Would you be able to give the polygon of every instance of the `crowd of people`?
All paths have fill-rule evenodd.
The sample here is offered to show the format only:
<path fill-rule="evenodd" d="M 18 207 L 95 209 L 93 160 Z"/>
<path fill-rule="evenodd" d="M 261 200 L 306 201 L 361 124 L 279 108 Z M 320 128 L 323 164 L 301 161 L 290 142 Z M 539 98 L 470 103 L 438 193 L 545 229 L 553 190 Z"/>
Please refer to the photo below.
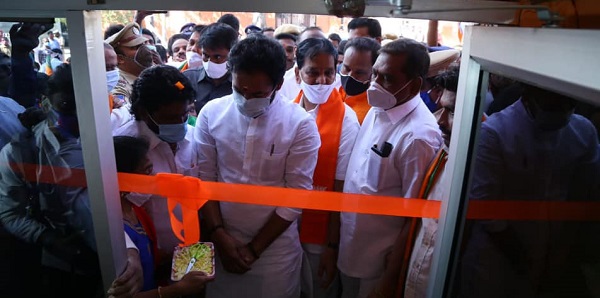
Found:
<path fill-rule="evenodd" d="M 289 23 L 273 29 L 247 25 L 243 39 L 238 19 L 229 13 L 213 24 L 187 24 L 168 40 L 166 50 L 139 21 L 109 26 L 105 33 L 105 66 L 110 112 L 105 121 L 112 127 L 117 171 L 137 174 L 176 173 L 216 182 L 435 200 L 448 198 L 450 171 L 446 169 L 457 102 L 459 50 L 429 46 L 404 37 L 382 43 L 381 27 L 375 19 L 357 18 L 348 23 L 349 40 L 342 40 L 336 33 L 328 36 L 318 27 L 301 28 Z M 112 297 L 328 297 L 426 297 L 438 231 L 438 220 L 209 201 L 201 208 L 201 240 L 215 243 L 216 276 L 191 271 L 178 282 L 170 281 L 172 250 L 182 242 L 172 231 L 170 213 L 182 219 L 181 206 L 171 211 L 164 197 L 122 191 L 120 198 L 128 256 L 127 266 L 107 293 Z M 17 24 L 11 30 L 12 54 L 0 75 L 5 89 L 1 90 L 2 122 L 0 133 L 0 221 L 3 237 L 12 249 L 4 254 L 17 266 L 1 270 L 11 297 L 104 297 L 97 253 L 100 240 L 95 238 L 87 188 L 63 184 L 72 174 L 50 168 L 84 169 L 83 161 L 71 66 L 67 63 L 48 64 L 52 71 L 43 79 L 36 73 L 30 55 L 43 31 L 37 24 Z M 483 123 L 475 159 L 471 199 L 480 200 L 593 201 L 598 192 L 600 159 L 597 131 L 590 121 L 574 112 L 578 102 L 562 95 L 513 81 L 492 79 L 484 110 L 496 109 Z M 595 225 L 528 222 L 480 221 L 467 226 L 458 297 L 542 297 L 549 292 L 588 298 L 585 269 L 598 262 L 592 248 L 596 246 Z M 38 165 L 33 172 L 22 164 Z"/>

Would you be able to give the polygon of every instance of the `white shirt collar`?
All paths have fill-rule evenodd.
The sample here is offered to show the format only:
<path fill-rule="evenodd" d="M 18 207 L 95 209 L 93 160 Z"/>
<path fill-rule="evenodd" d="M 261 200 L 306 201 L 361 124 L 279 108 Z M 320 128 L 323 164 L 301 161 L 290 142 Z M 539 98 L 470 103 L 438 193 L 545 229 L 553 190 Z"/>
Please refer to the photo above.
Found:
<path fill-rule="evenodd" d="M 420 101 L 423 101 L 418 93 L 416 96 L 404 103 L 398 106 L 392 108 L 385 111 L 390 121 L 394 124 L 401 120 L 405 117 L 417 107 Z"/>

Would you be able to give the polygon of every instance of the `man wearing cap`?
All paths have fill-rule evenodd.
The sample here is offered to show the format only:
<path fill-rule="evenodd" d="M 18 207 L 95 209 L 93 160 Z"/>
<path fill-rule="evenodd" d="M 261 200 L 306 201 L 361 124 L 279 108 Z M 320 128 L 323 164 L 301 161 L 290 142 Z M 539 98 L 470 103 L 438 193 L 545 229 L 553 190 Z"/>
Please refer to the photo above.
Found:
<path fill-rule="evenodd" d="M 455 49 L 449 49 L 429 53 L 430 59 L 430 66 L 427 74 L 427 78 L 424 80 L 421 92 L 421 97 L 431 112 L 435 112 L 439 109 L 438 102 L 442 94 L 443 88 L 441 88 L 435 84 L 436 77 L 441 73 L 445 72 L 448 68 L 460 58 L 460 51 Z"/>
<path fill-rule="evenodd" d="M 111 45 L 114 49 L 117 55 L 119 73 L 119 80 L 117 84 L 111 92 L 114 99 L 113 114 L 117 117 L 113 117 L 113 127 L 117 128 L 128 122 L 132 118 L 128 110 L 131 104 L 130 99 L 133 83 L 141 72 L 145 69 L 153 65 L 152 52 L 148 47 L 144 46 L 148 39 L 142 35 L 140 27 L 137 23 L 129 23 L 120 31 L 106 39 L 105 42 Z"/>
<path fill-rule="evenodd" d="M 139 25 L 135 23 L 128 23 L 122 30 L 104 40 L 114 48 L 117 55 L 118 63 L 118 67 L 120 71 L 120 79 L 112 93 L 120 102 L 116 103 L 116 107 L 125 104 L 130 104 L 129 97 L 131 96 L 132 84 L 140 73 L 146 68 L 152 65 L 152 61 L 150 51 L 140 50 L 147 40 L 142 34 Z M 145 53 L 147 55 L 141 55 Z"/>
<path fill-rule="evenodd" d="M 257 26 L 252 24 L 252 25 L 247 26 L 244 31 L 247 36 L 251 34 L 262 34 L 262 30 L 261 28 Z"/>

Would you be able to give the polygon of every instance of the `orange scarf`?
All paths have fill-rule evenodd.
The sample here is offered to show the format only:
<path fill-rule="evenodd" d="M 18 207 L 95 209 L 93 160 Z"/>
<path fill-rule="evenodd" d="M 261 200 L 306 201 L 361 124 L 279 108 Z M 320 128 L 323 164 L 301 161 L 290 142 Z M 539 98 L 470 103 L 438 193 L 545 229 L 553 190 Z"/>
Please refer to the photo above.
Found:
<path fill-rule="evenodd" d="M 317 114 L 316 121 L 321 141 L 321 146 L 318 152 L 318 159 L 313 178 L 313 185 L 317 188 L 323 189 L 327 191 L 333 191 L 339 146 L 345 109 L 340 93 L 334 88 L 326 103 L 319 105 L 319 110 Z M 329 221 L 329 212 L 318 210 L 303 210 L 300 231 L 300 239 L 302 243 L 326 244 L 327 240 L 327 233 Z M 299 103 L 303 96 L 302 90 L 293 102 Z"/>
<path fill-rule="evenodd" d="M 352 96 L 348 96 L 341 86 L 339 91 L 346 104 L 352 108 L 356 114 L 359 122 L 361 125 L 366 115 L 371 107 L 368 103 L 367 97 L 367 93 L 366 91 L 358 95 Z"/>

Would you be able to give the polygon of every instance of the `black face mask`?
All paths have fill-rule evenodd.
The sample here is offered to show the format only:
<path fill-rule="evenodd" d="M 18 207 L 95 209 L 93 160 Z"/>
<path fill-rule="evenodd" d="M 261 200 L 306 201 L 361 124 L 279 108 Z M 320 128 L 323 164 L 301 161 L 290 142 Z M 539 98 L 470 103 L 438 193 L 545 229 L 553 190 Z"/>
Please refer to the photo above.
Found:
<path fill-rule="evenodd" d="M 365 83 L 358 81 L 352 77 L 348 75 L 346 75 L 340 74 L 342 87 L 343 87 L 346 94 L 350 96 L 354 96 L 362 93 L 366 91 L 369 87 L 370 86 L 370 82 L 368 81 Z"/>

